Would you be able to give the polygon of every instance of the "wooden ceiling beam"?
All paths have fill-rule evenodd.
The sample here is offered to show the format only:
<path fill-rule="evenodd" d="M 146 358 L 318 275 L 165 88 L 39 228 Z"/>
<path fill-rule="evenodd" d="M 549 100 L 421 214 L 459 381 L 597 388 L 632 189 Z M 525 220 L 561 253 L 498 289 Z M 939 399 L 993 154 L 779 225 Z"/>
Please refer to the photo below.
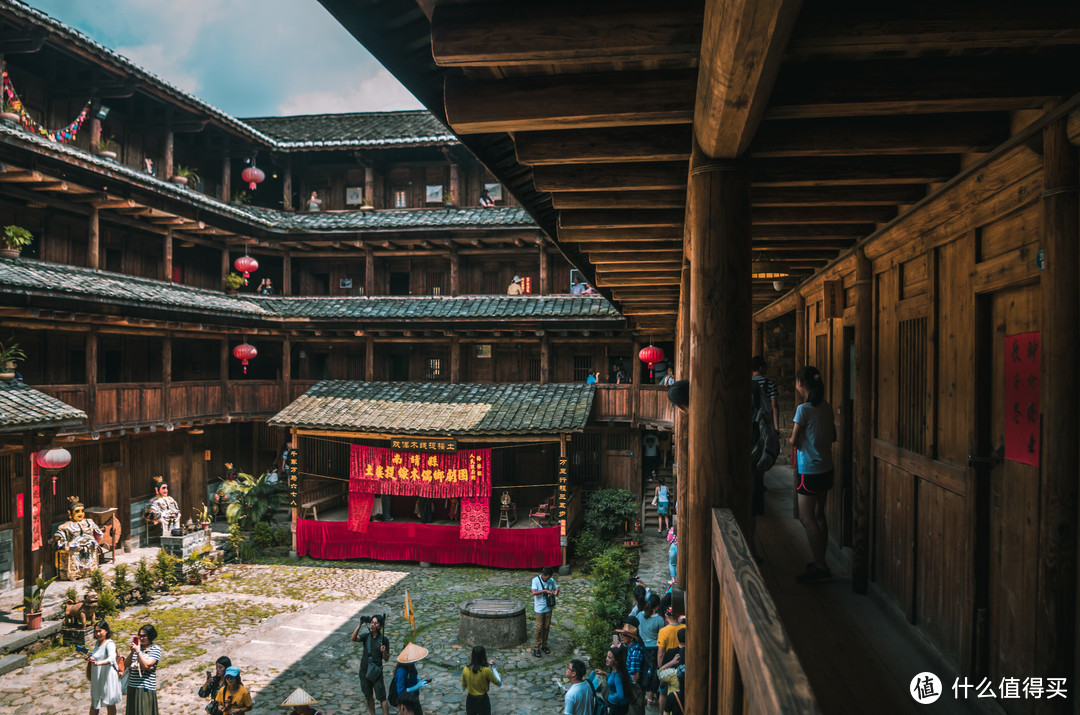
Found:
<path fill-rule="evenodd" d="M 838 239 L 822 238 L 780 239 L 757 238 L 752 241 L 752 249 L 756 252 L 761 251 L 792 252 L 796 253 L 803 252 L 811 252 L 820 250 L 841 251 L 848 249 L 858 240 L 854 238 Z"/>
<path fill-rule="evenodd" d="M 438 4 L 431 15 L 431 52 L 437 65 L 451 67 L 470 67 L 496 65 L 553 65 L 649 59 L 697 58 L 701 41 L 701 4 L 696 2 L 664 5 L 604 1 L 585 3 L 564 1 L 538 4 L 494 2 L 467 4 Z"/>
<path fill-rule="evenodd" d="M 554 208 L 562 210 L 591 209 L 660 209 L 665 208 L 684 209 L 686 202 L 686 192 L 683 188 L 672 190 L 640 191 L 600 191 L 556 192 L 550 193 Z"/>
<path fill-rule="evenodd" d="M 47 181 L 33 184 L 29 188 L 35 191 L 52 191 L 67 192 L 71 187 L 66 181 Z"/>
<path fill-rule="evenodd" d="M 682 261 L 669 261 L 644 260 L 640 261 L 633 261 L 593 262 L 598 275 L 616 272 L 649 272 L 658 271 L 662 272 L 681 271 L 682 267 Z"/>
<path fill-rule="evenodd" d="M 680 190 L 685 191 L 688 175 L 688 166 L 686 162 L 659 162 L 653 163 L 602 164 L 590 165 L 556 165 L 535 167 L 533 171 L 534 183 L 538 191 L 621 191 L 634 190 L 641 191 Z"/>
<path fill-rule="evenodd" d="M 797 223 L 787 225 L 773 224 L 756 226 L 752 226 L 751 232 L 753 241 L 765 240 L 775 238 L 800 238 L 856 239 L 868 235 L 874 231 L 876 227 L 872 224 L 801 224 Z"/>
<path fill-rule="evenodd" d="M 926 193 L 925 187 L 918 185 L 903 184 L 899 185 L 845 186 L 756 187 L 752 191 L 752 203 L 755 208 L 777 206 L 857 206 L 891 204 L 913 204 L 925 197 Z"/>
<path fill-rule="evenodd" d="M 784 51 L 802 4 L 801 0 L 708 0 L 705 10 L 694 116 L 694 132 L 697 143 L 708 157 L 734 158 L 742 155 L 750 144 L 767 104 L 782 61 Z"/>
<path fill-rule="evenodd" d="M 491 80 L 472 80 L 466 77 L 447 77 L 444 86 L 444 100 L 447 122 L 456 133 L 464 134 L 575 129 L 662 124 L 687 124 L 691 123 L 696 72 L 692 70 L 670 70 L 666 71 L 585 75 L 553 75 Z"/>
<path fill-rule="evenodd" d="M 641 261 L 655 261 L 666 262 L 683 260 L 683 255 L 680 249 L 670 250 L 637 251 L 629 252 L 591 252 L 587 253 L 590 263 L 596 264 L 625 262 L 639 256 Z"/>
<path fill-rule="evenodd" d="M 682 229 L 669 227 L 636 227 L 620 229 L 558 229 L 558 240 L 564 242 L 605 243 L 603 242 L 620 243 L 635 241 L 652 241 L 659 240 L 682 241 Z"/>
<path fill-rule="evenodd" d="M 689 161 L 693 131 L 689 125 L 672 126 L 616 127 L 600 130 L 560 130 L 540 132 L 519 132 L 514 135 L 515 152 L 519 162 L 526 165 L 581 164 L 669 161 Z"/>
<path fill-rule="evenodd" d="M 611 288 L 621 286 L 678 286 L 681 278 L 677 275 L 647 275 L 636 273 L 614 273 L 607 275 L 598 275 L 596 281 L 598 286 L 604 288 Z"/>
<path fill-rule="evenodd" d="M 575 243 L 574 248 L 580 251 L 591 255 L 597 253 L 629 253 L 640 254 L 661 251 L 676 251 L 681 255 L 683 247 L 682 238 L 677 239 L 629 242 L 623 243 L 601 242 L 591 242 Z"/>
<path fill-rule="evenodd" d="M 100 210 L 117 209 L 129 209 L 137 207 L 137 202 L 132 199 L 116 199 L 109 198 L 96 200 L 90 202 L 92 206 Z"/>
<path fill-rule="evenodd" d="M 8 170 L 0 172 L 0 182 L 5 183 L 34 183 L 46 181 L 46 177 L 40 172 L 36 171 Z M 49 180 L 56 181 L 50 177 Z"/>
<path fill-rule="evenodd" d="M 618 229 L 634 227 L 673 227 L 682 231 L 685 214 L 684 209 L 661 209 L 653 210 L 643 209 L 641 210 L 567 210 L 559 212 L 558 223 L 559 229 Z"/>
<path fill-rule="evenodd" d="M 835 186 L 889 184 L 924 184 L 944 181 L 956 175 L 960 169 L 960 158 L 946 155 L 918 155 L 913 156 L 853 157 L 831 157 L 764 159 L 753 162 L 751 166 L 752 186 Z"/>
<path fill-rule="evenodd" d="M 988 151 L 1006 141 L 1010 135 L 1009 116 L 1002 112 L 904 116 L 845 117 L 819 119 L 773 120 L 763 121 L 750 148 L 750 155 L 755 158 L 790 157 L 924 154 L 959 154 Z"/>
<path fill-rule="evenodd" d="M 898 212 L 895 205 L 870 205 L 841 207 L 825 206 L 775 207 L 751 208 L 752 225 L 787 224 L 800 223 L 804 224 L 883 223 L 892 220 Z"/>

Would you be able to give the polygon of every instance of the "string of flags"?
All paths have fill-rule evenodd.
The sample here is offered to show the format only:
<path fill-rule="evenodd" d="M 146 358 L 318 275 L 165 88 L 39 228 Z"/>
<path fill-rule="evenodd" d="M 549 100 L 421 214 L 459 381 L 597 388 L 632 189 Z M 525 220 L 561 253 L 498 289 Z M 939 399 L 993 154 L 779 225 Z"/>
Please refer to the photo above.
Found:
<path fill-rule="evenodd" d="M 55 131 L 50 130 L 36 122 L 26 110 L 15 89 L 5 66 L 2 75 L 3 84 L 2 89 L 7 103 L 10 107 L 20 118 L 20 123 L 26 131 L 42 136 L 61 143 L 68 143 L 74 140 L 89 114 L 93 98 L 88 99 L 85 105 L 76 118 L 70 124 L 63 128 Z"/>

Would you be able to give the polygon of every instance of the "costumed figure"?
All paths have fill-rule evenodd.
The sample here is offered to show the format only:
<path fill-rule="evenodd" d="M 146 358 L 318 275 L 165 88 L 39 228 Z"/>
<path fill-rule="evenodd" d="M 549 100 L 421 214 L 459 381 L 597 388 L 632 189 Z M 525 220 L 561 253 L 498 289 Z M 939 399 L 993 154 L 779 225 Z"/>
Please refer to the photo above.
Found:
<path fill-rule="evenodd" d="M 69 496 L 69 520 L 59 526 L 52 539 L 55 546 L 55 565 L 61 578 L 68 580 L 75 580 L 98 567 L 98 544 L 103 535 L 102 531 L 92 520 L 86 519 L 84 507 L 77 496 Z"/>
<path fill-rule="evenodd" d="M 162 476 L 154 476 L 155 486 L 155 497 L 151 499 L 144 512 L 144 520 L 153 525 L 162 525 L 162 535 L 172 535 L 174 529 L 179 530 L 180 526 L 181 513 L 176 501 L 168 493 L 168 485 L 163 480 Z"/>

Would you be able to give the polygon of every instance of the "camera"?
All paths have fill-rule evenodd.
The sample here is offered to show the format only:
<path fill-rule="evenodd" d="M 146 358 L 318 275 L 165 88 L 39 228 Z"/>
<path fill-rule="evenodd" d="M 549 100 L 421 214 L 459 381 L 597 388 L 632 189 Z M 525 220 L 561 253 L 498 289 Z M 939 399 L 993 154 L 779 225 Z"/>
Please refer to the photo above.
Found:
<path fill-rule="evenodd" d="M 81 655 L 87 655 L 91 652 L 89 650 L 86 646 L 76 644 L 75 647 L 76 652 Z"/>

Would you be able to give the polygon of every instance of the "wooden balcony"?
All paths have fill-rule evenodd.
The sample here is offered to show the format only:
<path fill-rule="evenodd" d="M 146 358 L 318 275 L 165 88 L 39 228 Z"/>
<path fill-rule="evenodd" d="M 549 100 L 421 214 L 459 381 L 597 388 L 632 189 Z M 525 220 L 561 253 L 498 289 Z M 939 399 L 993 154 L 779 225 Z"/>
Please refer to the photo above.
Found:
<path fill-rule="evenodd" d="M 218 415 L 223 413 L 223 387 L 221 381 L 202 381 L 173 383 L 170 388 L 169 397 L 169 418 L 173 420 L 187 420 L 198 419 L 208 415 Z"/>
<path fill-rule="evenodd" d="M 278 381 L 248 381 L 234 382 L 230 383 L 231 403 L 230 413 L 234 416 L 254 416 L 271 415 L 281 410 L 287 403 L 284 393 L 284 384 Z"/>
<path fill-rule="evenodd" d="M 593 409 L 593 419 L 599 421 L 636 423 L 661 426 L 671 426 L 674 422 L 674 408 L 667 398 L 668 388 L 660 385 L 638 385 L 636 391 L 633 385 L 598 384 Z"/>

